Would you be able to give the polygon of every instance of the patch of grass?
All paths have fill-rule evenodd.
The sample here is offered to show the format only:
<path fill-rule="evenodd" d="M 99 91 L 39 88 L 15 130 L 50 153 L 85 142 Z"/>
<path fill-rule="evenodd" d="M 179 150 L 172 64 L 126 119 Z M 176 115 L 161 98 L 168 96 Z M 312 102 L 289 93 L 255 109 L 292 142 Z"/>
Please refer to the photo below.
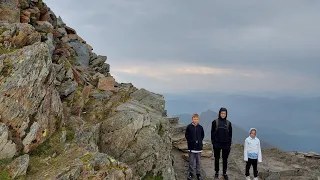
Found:
<path fill-rule="evenodd" d="M 124 103 L 131 99 L 131 96 L 129 94 L 125 94 L 121 96 L 120 101 L 122 103 Z"/>
<path fill-rule="evenodd" d="M 9 172 L 7 171 L 0 170 L 0 179 L 3 180 L 10 180 L 11 179 L 10 176 Z"/>
<path fill-rule="evenodd" d="M 1 76 L 2 75 L 6 77 L 11 74 L 12 70 L 12 65 L 9 59 L 5 59 L 4 61 L 3 59 L 3 67 L 1 72 Z M 1 45 L 0 47 L 0 56 L 1 54 Z"/>
<path fill-rule="evenodd" d="M 165 133 L 163 129 L 163 125 L 160 123 L 158 133 L 161 137 L 165 134 L 163 133 Z"/>
<path fill-rule="evenodd" d="M 30 152 L 30 155 L 35 155 L 45 157 L 51 156 L 55 153 L 58 155 L 62 153 L 64 149 L 64 144 L 60 142 L 60 138 L 62 135 L 62 131 L 65 130 L 67 131 L 67 141 L 71 141 L 72 140 L 74 136 L 74 132 L 72 130 L 65 128 L 60 128 L 62 129 L 58 130 L 48 139 L 34 150 Z"/>
<path fill-rule="evenodd" d="M 0 35 L 9 29 L 5 28 L 1 28 L 0 31 Z"/>
<path fill-rule="evenodd" d="M 113 169 L 123 171 L 127 170 L 125 168 L 121 168 L 117 166 L 113 166 L 111 165 L 106 167 L 108 168 L 106 169 Z"/>
<path fill-rule="evenodd" d="M 163 180 L 163 177 L 159 175 L 157 175 L 155 176 L 150 173 L 148 173 L 141 179 L 144 180 Z"/>
<path fill-rule="evenodd" d="M 9 163 L 11 163 L 13 159 L 11 158 L 7 158 L 5 159 L 1 159 L 0 162 L 0 179 L 3 180 L 10 180 L 10 175 L 8 171 L 7 170 L 7 166 L 11 164 Z"/>
<path fill-rule="evenodd" d="M 88 165 L 93 156 L 92 154 L 88 153 L 86 153 L 81 159 L 82 162 L 86 165 Z"/>
<path fill-rule="evenodd" d="M 0 167 L 3 166 L 9 165 L 13 160 L 12 158 L 8 158 L 4 159 L 1 159 L 0 162 Z"/>

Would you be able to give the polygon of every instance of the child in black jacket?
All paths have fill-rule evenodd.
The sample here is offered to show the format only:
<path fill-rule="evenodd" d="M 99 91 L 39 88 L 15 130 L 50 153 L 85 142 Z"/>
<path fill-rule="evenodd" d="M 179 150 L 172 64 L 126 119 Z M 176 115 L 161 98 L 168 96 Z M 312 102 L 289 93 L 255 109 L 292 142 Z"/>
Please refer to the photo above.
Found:
<path fill-rule="evenodd" d="M 199 123 L 200 118 L 198 114 L 194 114 L 192 117 L 192 123 L 187 126 L 185 134 L 185 138 L 187 139 L 189 156 L 189 172 L 188 179 L 192 179 L 195 173 L 196 171 L 196 175 L 198 180 L 202 179 L 201 177 L 201 173 L 200 164 L 201 154 L 203 147 L 204 132 L 203 128 Z"/>

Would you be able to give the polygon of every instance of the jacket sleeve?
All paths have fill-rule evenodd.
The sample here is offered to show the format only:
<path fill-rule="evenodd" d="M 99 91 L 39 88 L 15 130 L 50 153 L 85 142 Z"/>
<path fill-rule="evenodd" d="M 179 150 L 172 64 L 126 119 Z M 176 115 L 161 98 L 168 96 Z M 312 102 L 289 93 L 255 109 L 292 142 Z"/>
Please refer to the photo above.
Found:
<path fill-rule="evenodd" d="M 229 137 L 230 139 L 229 140 L 231 144 L 232 142 L 232 123 L 230 121 L 229 128 Z"/>
<path fill-rule="evenodd" d="M 212 123 L 211 132 L 211 140 L 212 144 L 214 144 L 215 138 L 215 132 L 216 126 L 216 122 L 214 121 L 216 121 L 215 119 Z"/>
<path fill-rule="evenodd" d="M 261 148 L 260 141 L 259 139 L 258 152 L 258 162 L 262 162 L 262 155 Z"/>
<path fill-rule="evenodd" d="M 244 146 L 244 161 L 248 161 L 248 143 L 247 139 L 245 139 Z"/>
<path fill-rule="evenodd" d="M 205 135 L 204 132 L 204 130 L 202 126 L 201 129 L 201 140 L 203 140 Z"/>

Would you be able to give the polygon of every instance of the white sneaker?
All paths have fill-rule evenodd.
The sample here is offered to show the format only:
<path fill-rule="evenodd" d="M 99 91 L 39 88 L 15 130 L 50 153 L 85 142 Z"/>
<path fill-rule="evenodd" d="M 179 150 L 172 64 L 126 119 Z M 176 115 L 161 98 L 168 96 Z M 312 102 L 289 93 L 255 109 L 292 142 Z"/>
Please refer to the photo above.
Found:
<path fill-rule="evenodd" d="M 247 175 L 246 180 L 251 180 L 250 176 L 248 176 Z"/>
<path fill-rule="evenodd" d="M 255 177 L 254 180 L 258 180 L 258 177 Z"/>

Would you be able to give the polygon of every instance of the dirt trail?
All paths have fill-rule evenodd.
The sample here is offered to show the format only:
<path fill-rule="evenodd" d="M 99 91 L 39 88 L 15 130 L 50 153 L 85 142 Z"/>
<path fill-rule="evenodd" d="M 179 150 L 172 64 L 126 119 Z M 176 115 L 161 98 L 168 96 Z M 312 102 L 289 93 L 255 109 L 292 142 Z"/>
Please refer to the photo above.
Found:
<path fill-rule="evenodd" d="M 259 175 L 260 179 L 273 180 L 320 180 L 320 160 L 308 159 L 294 155 L 275 149 L 264 149 L 263 152 L 263 162 L 259 163 L 258 167 Z M 245 173 L 245 163 L 243 159 L 243 147 L 240 145 L 233 145 L 230 154 L 228 164 L 228 169 L 227 173 L 230 180 L 244 180 L 245 178 L 244 171 Z M 172 152 L 175 160 L 174 166 L 177 177 L 178 180 L 182 180 L 187 179 L 187 175 L 188 163 L 183 157 L 183 152 L 179 150 L 174 148 Z M 215 172 L 214 169 L 214 158 L 213 156 L 210 158 L 202 157 L 201 160 L 203 174 L 206 180 L 213 180 Z M 220 179 L 222 180 L 225 179 L 221 177 L 222 161 L 220 158 Z M 250 170 L 251 178 L 253 178 L 252 167 Z"/>

